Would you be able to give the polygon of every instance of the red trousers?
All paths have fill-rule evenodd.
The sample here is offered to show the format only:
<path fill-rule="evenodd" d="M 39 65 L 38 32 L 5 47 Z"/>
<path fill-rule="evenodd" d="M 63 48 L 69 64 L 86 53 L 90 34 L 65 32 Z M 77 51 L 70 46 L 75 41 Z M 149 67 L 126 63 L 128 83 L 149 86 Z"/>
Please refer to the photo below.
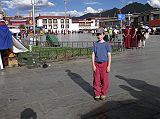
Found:
<path fill-rule="evenodd" d="M 95 96 L 102 96 L 100 95 L 106 96 L 106 94 L 108 90 L 109 84 L 108 75 L 107 68 L 108 62 L 99 63 L 95 62 L 96 70 L 94 73 L 94 79 L 93 83 L 94 93 Z"/>
<path fill-rule="evenodd" d="M 130 48 L 131 36 L 130 35 L 126 37 L 125 37 L 124 41 L 125 39 L 125 48 Z"/>

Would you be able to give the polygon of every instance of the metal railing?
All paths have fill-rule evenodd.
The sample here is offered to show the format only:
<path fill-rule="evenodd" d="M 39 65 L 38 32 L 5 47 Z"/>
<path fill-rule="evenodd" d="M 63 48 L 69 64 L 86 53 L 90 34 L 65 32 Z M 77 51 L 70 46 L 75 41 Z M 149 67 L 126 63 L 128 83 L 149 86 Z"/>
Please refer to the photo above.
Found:
<path fill-rule="evenodd" d="M 82 57 L 80 56 L 90 57 L 91 55 L 91 51 L 93 44 L 97 41 L 75 41 L 71 42 L 59 42 L 59 46 L 55 47 L 52 47 L 47 44 L 46 44 L 43 46 L 39 45 L 41 46 L 33 46 L 33 53 L 38 54 L 36 55 L 38 60 L 41 61 L 47 60 L 58 61 L 62 60 L 69 59 L 76 57 Z M 121 46 L 121 42 L 117 41 L 118 42 L 112 42 L 110 43 L 112 48 L 113 53 L 114 51 L 118 51 L 118 50 L 120 51 L 123 47 Z M 27 59 L 29 54 L 25 53 L 21 55 L 21 58 L 25 58 Z M 42 43 L 37 43 L 40 44 Z"/>
<path fill-rule="evenodd" d="M 36 43 L 39 45 L 37 46 L 50 47 L 58 47 L 65 48 L 63 47 L 72 48 L 88 48 L 93 46 L 93 44 L 97 41 L 69 41 L 63 42 L 65 41 L 61 42 L 55 42 L 54 44 L 54 42 L 51 44 L 46 41 L 47 42 L 40 42 Z M 114 48 L 116 47 L 117 48 L 121 48 L 121 42 L 119 41 L 114 41 L 110 42 L 110 43 L 113 49 Z"/>

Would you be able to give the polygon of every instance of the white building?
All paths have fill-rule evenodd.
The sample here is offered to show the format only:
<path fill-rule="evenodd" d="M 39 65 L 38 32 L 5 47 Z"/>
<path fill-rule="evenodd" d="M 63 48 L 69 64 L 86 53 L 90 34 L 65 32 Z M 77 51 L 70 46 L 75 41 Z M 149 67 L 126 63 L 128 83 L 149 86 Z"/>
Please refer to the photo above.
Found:
<path fill-rule="evenodd" d="M 72 22 L 72 24 L 78 24 L 78 29 L 81 30 L 93 30 L 98 28 L 99 26 L 96 19 L 94 18 L 88 18 L 90 19 L 77 20 Z"/>
<path fill-rule="evenodd" d="M 65 16 L 40 16 L 36 17 L 36 23 L 37 25 L 35 26 L 39 27 L 43 27 L 44 28 L 46 32 L 56 32 L 58 33 L 66 31 L 64 30 L 68 31 L 71 31 L 71 26 L 70 26 L 72 23 L 72 19 L 70 17 L 66 17 L 66 23 L 65 20 Z"/>
<path fill-rule="evenodd" d="M 44 28 L 46 32 L 54 32 L 61 33 L 65 31 L 70 31 L 70 32 L 74 31 L 85 30 L 90 30 L 97 29 L 99 26 L 97 22 L 99 21 L 94 18 L 87 19 L 81 20 L 76 20 L 72 21 L 72 18 L 67 16 L 66 19 L 66 24 L 65 21 L 65 16 L 40 16 L 36 17 L 36 26 L 38 27 L 42 27 Z"/>

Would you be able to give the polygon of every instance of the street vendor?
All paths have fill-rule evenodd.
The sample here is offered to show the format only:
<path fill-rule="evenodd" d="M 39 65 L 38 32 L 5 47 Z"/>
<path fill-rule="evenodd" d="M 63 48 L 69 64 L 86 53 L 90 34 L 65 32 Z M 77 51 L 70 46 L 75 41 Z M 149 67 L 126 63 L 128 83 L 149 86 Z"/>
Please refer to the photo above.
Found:
<path fill-rule="evenodd" d="M 12 48 L 12 34 L 9 30 L 8 26 L 6 25 L 4 20 L 3 19 L 2 15 L 0 15 L 0 69 L 2 69 L 6 66 L 8 61 L 7 57 L 8 57 L 6 53 L 7 50 Z"/>

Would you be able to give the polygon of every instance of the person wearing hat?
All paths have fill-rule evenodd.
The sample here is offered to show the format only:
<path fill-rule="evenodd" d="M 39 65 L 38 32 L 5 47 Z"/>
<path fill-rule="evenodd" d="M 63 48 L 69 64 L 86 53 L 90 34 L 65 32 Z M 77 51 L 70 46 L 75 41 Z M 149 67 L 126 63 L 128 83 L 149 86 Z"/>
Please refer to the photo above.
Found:
<path fill-rule="evenodd" d="M 108 30 L 107 29 L 103 29 L 105 30 L 105 35 L 103 39 L 105 40 L 103 41 L 109 42 L 110 37 L 109 36 Z"/>
<path fill-rule="evenodd" d="M 99 28 L 96 33 L 96 34 L 98 41 L 94 43 L 93 47 L 92 48 L 92 62 L 94 78 L 93 81 L 94 94 L 94 98 L 95 100 L 99 100 L 99 99 L 103 100 L 107 97 L 106 96 L 108 89 L 109 85 L 108 74 L 110 72 L 111 64 L 111 47 L 109 43 L 104 41 L 105 31 L 103 28 Z"/>

